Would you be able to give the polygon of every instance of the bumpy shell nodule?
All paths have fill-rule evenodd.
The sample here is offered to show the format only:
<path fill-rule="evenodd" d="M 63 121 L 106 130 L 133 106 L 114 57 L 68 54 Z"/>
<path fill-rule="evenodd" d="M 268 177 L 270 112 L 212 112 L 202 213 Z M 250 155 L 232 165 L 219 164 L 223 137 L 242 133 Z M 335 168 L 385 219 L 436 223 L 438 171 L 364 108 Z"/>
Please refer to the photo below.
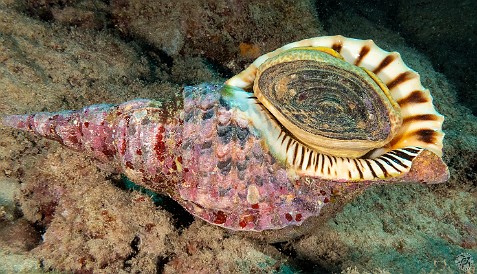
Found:
<path fill-rule="evenodd" d="M 410 146 L 415 146 L 427 149 L 442 157 L 442 140 L 444 135 L 442 131 L 443 116 L 435 110 L 429 91 L 422 86 L 419 74 L 406 66 L 398 53 L 384 51 L 371 40 L 362 40 L 347 38 L 340 36 L 329 36 L 312 38 L 288 44 L 257 59 L 244 71 L 228 80 L 226 84 L 245 89 L 254 88 L 255 94 L 264 85 L 264 89 L 275 89 L 267 92 L 260 91 L 257 97 L 275 116 L 277 112 L 282 112 L 292 127 L 281 121 L 291 134 L 301 136 L 293 126 L 303 127 L 310 133 L 309 126 L 297 125 L 297 115 L 285 115 L 291 113 L 286 109 L 291 103 L 295 111 L 300 113 L 303 120 L 310 123 L 308 117 L 317 117 L 322 124 L 315 127 L 327 129 L 327 140 L 318 136 L 318 140 L 311 144 L 306 140 L 307 145 L 320 150 L 316 144 L 324 141 L 337 140 L 332 145 L 321 149 L 324 153 L 345 157 L 355 157 L 363 154 L 346 151 L 347 147 L 360 146 L 359 140 L 366 139 L 358 135 L 367 133 L 361 129 L 368 127 L 375 127 L 368 131 L 368 139 L 376 138 L 381 141 L 379 146 L 375 146 L 371 156 L 375 157 L 394 149 Z M 367 88 L 363 90 L 362 85 L 372 85 L 374 80 L 384 83 L 390 94 L 390 102 L 385 104 L 398 104 L 398 109 L 377 103 L 383 94 L 372 95 Z M 341 55 L 348 64 L 340 63 L 339 58 L 322 52 L 317 54 L 330 56 L 324 61 L 322 57 L 308 57 L 306 51 L 313 51 L 312 47 L 327 48 L 332 49 Z M 293 105 L 293 100 L 309 100 L 308 108 L 299 110 Z M 270 93 L 275 93 L 277 97 L 286 96 L 281 102 L 283 106 L 271 103 Z M 272 67 L 279 78 L 274 80 L 261 80 L 264 74 L 271 74 Z M 285 95 L 279 94 L 284 85 L 295 89 Z M 363 80 L 363 75 L 368 71 L 379 79 Z M 303 64 L 305 59 L 310 64 L 313 58 L 323 60 L 314 60 L 316 64 L 315 68 Z M 399 112 L 402 119 L 402 125 L 395 121 L 397 115 L 393 111 Z M 354 128 L 348 127 L 343 129 L 343 122 L 353 123 Z M 290 84 L 297 77 L 302 86 Z M 386 137 L 376 136 L 380 127 Z M 339 144 L 346 140 L 350 140 L 349 144 Z M 378 116 L 384 116 L 388 118 L 382 121 Z M 382 90 L 373 86 L 372 91 Z M 371 151 L 372 145 L 364 150 Z M 302 63 L 295 67 L 294 63 Z M 357 67 L 366 69 L 360 71 Z M 388 141 L 387 136 L 393 136 Z M 319 85 L 312 88 L 312 84 Z M 344 145 L 346 149 L 341 153 Z M 293 94 L 299 97 L 294 99 Z M 352 94 L 358 88 L 358 92 Z"/>

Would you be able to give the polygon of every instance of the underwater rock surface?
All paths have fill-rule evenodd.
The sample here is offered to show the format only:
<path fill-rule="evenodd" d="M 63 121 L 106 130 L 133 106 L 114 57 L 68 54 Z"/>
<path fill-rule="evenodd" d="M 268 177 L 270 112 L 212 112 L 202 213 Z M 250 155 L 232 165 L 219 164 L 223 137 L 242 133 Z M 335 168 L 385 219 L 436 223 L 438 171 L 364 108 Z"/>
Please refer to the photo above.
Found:
<path fill-rule="evenodd" d="M 0 190 L 3 195 L 10 185 L 15 184 L 17 207 L 9 194 L 0 200 L 0 230 L 10 234 L 26 226 L 33 235 L 18 237 L 17 250 L 8 250 L 6 239 L 0 246 L 0 271 L 10 272 L 20 269 L 37 270 L 127 272 L 141 271 L 145 273 L 164 272 L 168 273 L 194 271 L 230 272 L 315 271 L 370 271 L 379 269 L 395 272 L 458 271 L 453 261 L 461 253 L 469 253 L 477 261 L 477 193 L 477 120 L 468 109 L 457 103 L 455 89 L 443 75 L 434 71 L 430 62 L 423 54 L 410 48 L 407 41 L 395 32 L 377 25 L 357 13 L 350 12 L 332 14 L 321 24 L 317 17 L 306 31 L 318 36 L 325 33 L 314 33 L 317 29 L 363 39 L 373 39 L 387 50 L 397 50 L 409 66 L 421 74 L 423 84 L 432 91 L 436 107 L 445 117 L 444 159 L 449 165 L 451 177 L 448 183 L 436 186 L 402 185 L 372 188 L 355 198 L 336 215 L 327 216 L 328 220 L 310 224 L 305 230 L 295 234 L 292 240 L 269 244 L 260 235 L 256 235 L 261 241 L 211 226 L 182 212 L 156 206 L 148 195 L 121 189 L 120 178 L 98 169 L 91 160 L 48 141 L 33 137 L 2 127 L 0 133 Z M 23 14 L 13 1 L 1 0 L 0 5 L 0 67 L 2 74 L 0 81 L 0 114 L 6 114 L 79 108 L 101 102 L 116 103 L 136 98 L 159 98 L 170 95 L 184 81 L 216 81 L 221 78 L 215 70 L 206 66 L 200 56 L 189 59 L 170 55 L 166 66 L 133 41 L 126 42 L 112 34 L 52 24 Z M 277 28 L 270 34 L 257 28 L 255 35 L 265 42 L 271 38 L 270 48 L 295 40 Z M 193 33 L 196 41 L 207 41 L 207 31 Z M 249 42 L 234 38 L 230 43 L 236 45 Z M 218 63 L 229 61 L 220 54 L 215 57 Z M 271 16 L 270 24 L 284 19 Z M 196 55 L 204 49 L 192 47 Z M 212 26 L 218 34 L 225 32 Z M 35 237 L 42 234 L 44 239 L 40 241 Z M 231 70 L 241 68 L 235 63 Z M 249 15 L 244 15 L 243 23 Z"/>

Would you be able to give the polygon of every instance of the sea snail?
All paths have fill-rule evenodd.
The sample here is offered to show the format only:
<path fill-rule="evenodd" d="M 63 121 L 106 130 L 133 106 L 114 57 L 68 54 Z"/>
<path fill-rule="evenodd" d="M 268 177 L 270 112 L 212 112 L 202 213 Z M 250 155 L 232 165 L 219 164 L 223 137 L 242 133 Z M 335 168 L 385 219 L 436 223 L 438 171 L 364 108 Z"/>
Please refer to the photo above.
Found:
<path fill-rule="evenodd" d="M 168 194 L 191 213 L 213 224 L 235 230 L 259 231 L 301 224 L 308 217 L 318 215 L 323 207 L 339 194 L 349 193 L 372 184 L 395 182 L 441 183 L 449 178 L 448 168 L 441 159 L 443 133 L 441 129 L 443 118 L 434 108 L 429 91 L 422 87 L 418 74 L 404 64 L 398 53 L 389 53 L 377 47 L 371 40 L 365 41 L 336 36 L 314 38 L 292 43 L 260 57 L 242 72 L 220 85 L 206 83 L 181 89 L 181 98 L 158 101 L 139 99 L 116 105 L 92 105 L 81 110 L 6 116 L 2 124 L 37 134 L 59 142 L 72 149 L 83 152 L 124 174 L 134 182 L 157 192 Z"/>

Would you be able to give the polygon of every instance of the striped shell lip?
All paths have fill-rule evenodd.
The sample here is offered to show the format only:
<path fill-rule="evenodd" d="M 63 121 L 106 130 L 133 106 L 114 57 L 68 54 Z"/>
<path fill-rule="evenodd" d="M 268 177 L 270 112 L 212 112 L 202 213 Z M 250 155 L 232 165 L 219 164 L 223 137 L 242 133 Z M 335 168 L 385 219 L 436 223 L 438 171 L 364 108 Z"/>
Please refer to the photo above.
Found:
<path fill-rule="evenodd" d="M 309 145 L 296 140 L 293 132 L 283 131 L 282 126 L 276 124 L 277 131 L 273 134 L 268 127 L 264 133 L 268 136 L 267 143 L 272 152 L 279 154 L 289 167 L 295 170 L 298 174 L 332 180 L 344 181 L 385 180 L 391 178 L 401 177 L 410 172 L 414 160 L 420 155 L 431 155 L 422 151 L 429 151 L 439 157 L 432 157 L 433 161 L 439 161 L 438 165 L 445 176 L 440 176 L 439 181 L 445 181 L 449 174 L 446 166 L 442 161 L 442 142 L 444 135 L 442 131 L 443 116 L 438 113 L 432 103 L 432 98 L 429 91 L 422 86 L 419 74 L 404 64 L 398 52 L 386 52 L 380 48 L 371 40 L 361 40 L 337 36 L 326 36 L 307 39 L 288 44 L 274 51 L 257 58 L 250 66 L 240 73 L 226 81 L 225 85 L 244 90 L 251 90 L 259 75 L 260 67 L 269 60 L 291 49 L 307 47 L 322 47 L 332 49 L 341 55 L 346 62 L 355 66 L 361 67 L 377 77 L 389 90 L 390 95 L 399 107 L 402 119 L 402 124 L 389 142 L 371 151 L 363 157 L 356 158 L 352 155 L 348 156 L 342 154 L 334 155 L 328 151 L 321 153 Z M 274 113 L 268 109 L 269 120 L 274 124 L 277 118 L 272 116 Z M 426 178 L 418 178 L 417 181 L 426 181 Z M 268 108 L 264 102 L 258 98 L 259 102 Z M 436 183 L 431 178 L 427 182 Z"/>

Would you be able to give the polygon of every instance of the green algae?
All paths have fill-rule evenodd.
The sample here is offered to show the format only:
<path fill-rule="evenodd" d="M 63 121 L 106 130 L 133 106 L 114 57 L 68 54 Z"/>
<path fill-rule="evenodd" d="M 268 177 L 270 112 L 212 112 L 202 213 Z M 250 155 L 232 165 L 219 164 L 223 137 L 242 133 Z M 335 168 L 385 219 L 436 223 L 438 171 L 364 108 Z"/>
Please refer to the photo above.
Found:
<path fill-rule="evenodd" d="M 157 193 L 151 190 L 136 184 L 124 175 L 121 175 L 120 185 L 119 186 L 127 190 L 130 190 L 137 191 L 146 195 L 149 196 L 156 205 L 163 205 L 165 201 L 165 196 Z"/>

